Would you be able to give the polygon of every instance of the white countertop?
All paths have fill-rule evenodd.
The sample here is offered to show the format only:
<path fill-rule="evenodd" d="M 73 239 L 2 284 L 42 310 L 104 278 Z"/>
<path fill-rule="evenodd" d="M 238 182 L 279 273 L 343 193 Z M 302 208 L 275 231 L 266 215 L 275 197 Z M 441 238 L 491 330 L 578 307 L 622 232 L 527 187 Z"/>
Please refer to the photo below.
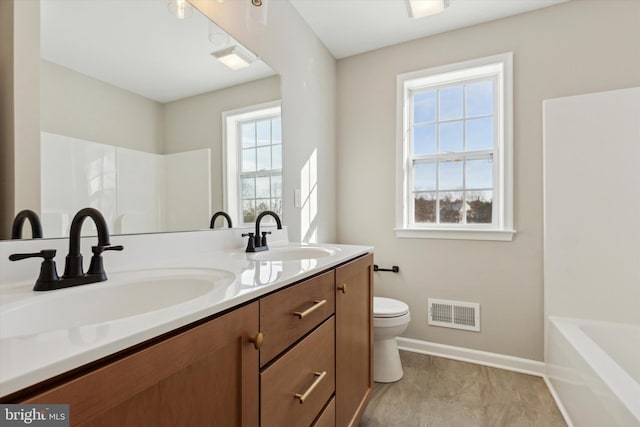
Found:
<path fill-rule="evenodd" d="M 332 250 L 331 255 L 315 259 L 276 261 L 254 261 L 251 254 L 245 254 L 243 249 L 221 249 L 155 262 L 146 262 L 133 268 L 110 272 L 107 266 L 109 281 L 53 291 L 41 292 L 32 291 L 34 280 L 5 284 L 0 287 L 0 314 L 34 302 L 47 301 L 47 319 L 36 319 L 26 329 L 35 327 L 36 333 L 25 334 L 7 330 L 7 325 L 0 325 L 6 331 L 0 335 L 0 398 L 14 392 L 199 320 L 255 299 L 263 295 L 335 266 L 353 258 L 374 251 L 368 246 L 313 244 Z M 143 277 L 147 271 L 151 280 L 161 278 L 163 273 L 172 269 L 197 269 L 205 274 L 208 268 L 234 273 L 221 289 L 216 288 L 204 294 L 173 305 L 140 314 L 105 320 L 91 324 L 76 324 L 62 328 L 57 323 L 69 325 L 69 319 L 61 323 L 57 321 L 73 310 L 64 301 L 86 297 L 87 309 L 98 308 L 101 302 L 92 291 L 101 286 L 104 293 L 109 286 L 116 287 L 136 276 Z M 305 245 L 288 243 L 289 247 Z M 271 245 L 271 249 L 277 249 L 278 245 Z M 155 297 L 151 292 L 149 298 Z"/>

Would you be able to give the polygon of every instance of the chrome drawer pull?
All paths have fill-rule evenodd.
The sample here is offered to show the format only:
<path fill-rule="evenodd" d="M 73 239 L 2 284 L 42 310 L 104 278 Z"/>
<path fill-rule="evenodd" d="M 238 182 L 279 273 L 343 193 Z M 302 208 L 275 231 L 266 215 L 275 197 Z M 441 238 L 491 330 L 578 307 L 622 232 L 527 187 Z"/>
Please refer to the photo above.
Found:
<path fill-rule="evenodd" d="M 310 387 L 302 394 L 295 394 L 294 397 L 298 399 L 299 399 L 300 404 L 303 404 L 304 402 L 318 385 L 324 378 L 328 372 L 324 371 L 322 372 L 314 372 L 314 376 L 318 376 L 317 377 Z"/>
<path fill-rule="evenodd" d="M 322 306 L 327 302 L 325 298 L 324 300 L 316 300 L 314 301 L 314 305 L 312 306 L 306 310 L 301 312 L 297 311 L 292 314 L 295 315 L 299 317 L 300 320 L 317 309 Z"/>

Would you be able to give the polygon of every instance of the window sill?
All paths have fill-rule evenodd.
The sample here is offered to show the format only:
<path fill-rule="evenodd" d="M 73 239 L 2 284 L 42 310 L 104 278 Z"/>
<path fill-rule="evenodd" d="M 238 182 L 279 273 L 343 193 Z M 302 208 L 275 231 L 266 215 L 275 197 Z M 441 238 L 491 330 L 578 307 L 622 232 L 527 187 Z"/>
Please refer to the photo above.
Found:
<path fill-rule="evenodd" d="M 499 241 L 512 241 L 516 230 L 483 230 L 461 229 L 429 229 L 407 228 L 395 228 L 396 238 L 413 238 L 436 239 L 463 240 L 476 240 Z"/>

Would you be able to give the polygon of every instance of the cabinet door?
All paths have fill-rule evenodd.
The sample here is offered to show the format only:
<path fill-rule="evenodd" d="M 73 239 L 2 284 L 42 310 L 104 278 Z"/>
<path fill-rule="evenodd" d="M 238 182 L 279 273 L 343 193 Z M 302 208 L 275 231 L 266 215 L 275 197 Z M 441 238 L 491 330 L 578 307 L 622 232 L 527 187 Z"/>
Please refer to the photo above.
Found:
<path fill-rule="evenodd" d="M 357 426 L 371 394 L 373 374 L 372 367 L 373 336 L 372 325 L 373 318 L 372 281 L 372 271 L 373 255 L 369 254 L 337 268 L 336 273 L 336 416 L 336 427 Z"/>
<path fill-rule="evenodd" d="M 254 427 L 259 425 L 258 389 L 259 371 L 259 353 L 249 339 L 258 333 L 258 302 L 246 306 L 118 360 L 27 400 L 22 403 L 69 403 L 71 425 L 92 426 L 176 426 L 183 425 L 206 426 L 233 426 Z"/>

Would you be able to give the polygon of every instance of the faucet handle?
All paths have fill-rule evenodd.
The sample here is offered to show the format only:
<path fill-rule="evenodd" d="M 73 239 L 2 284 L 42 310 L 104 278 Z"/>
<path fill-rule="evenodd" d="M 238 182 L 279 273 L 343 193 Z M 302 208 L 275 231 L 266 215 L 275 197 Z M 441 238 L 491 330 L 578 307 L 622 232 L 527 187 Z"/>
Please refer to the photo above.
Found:
<path fill-rule="evenodd" d="M 103 253 L 105 251 L 121 251 L 125 248 L 121 245 L 115 245 L 103 246 L 97 245 L 99 246 L 92 246 L 92 251 L 94 255 L 99 255 Z"/>
<path fill-rule="evenodd" d="M 269 231 L 264 231 L 262 232 L 261 233 L 262 237 L 261 242 L 261 246 L 267 246 L 267 238 L 266 236 L 271 234 L 271 232 Z"/>
<path fill-rule="evenodd" d="M 255 235 L 252 231 L 248 233 L 244 233 L 240 236 L 245 237 L 249 237 L 247 245 L 245 252 L 255 252 Z"/>
<path fill-rule="evenodd" d="M 51 282 L 56 282 L 60 280 L 57 271 L 56 264 L 54 258 L 56 254 L 56 249 L 46 249 L 36 253 L 18 254 L 13 254 L 8 257 L 12 261 L 16 261 L 28 258 L 40 257 L 43 258 L 39 276 L 34 287 L 34 291 L 48 290 L 51 289 Z"/>
<path fill-rule="evenodd" d="M 91 259 L 89 268 L 87 272 L 88 275 L 99 275 L 105 277 L 101 280 L 106 280 L 106 275 L 101 254 L 105 251 L 121 251 L 124 249 L 122 245 L 99 245 L 97 246 L 92 246 L 93 255 Z"/>
<path fill-rule="evenodd" d="M 39 252 L 33 253 L 13 254 L 9 256 L 9 260 L 14 261 L 23 260 L 23 259 L 39 257 L 43 258 L 45 261 L 49 260 L 53 260 L 56 254 L 56 249 L 46 249 Z"/>

